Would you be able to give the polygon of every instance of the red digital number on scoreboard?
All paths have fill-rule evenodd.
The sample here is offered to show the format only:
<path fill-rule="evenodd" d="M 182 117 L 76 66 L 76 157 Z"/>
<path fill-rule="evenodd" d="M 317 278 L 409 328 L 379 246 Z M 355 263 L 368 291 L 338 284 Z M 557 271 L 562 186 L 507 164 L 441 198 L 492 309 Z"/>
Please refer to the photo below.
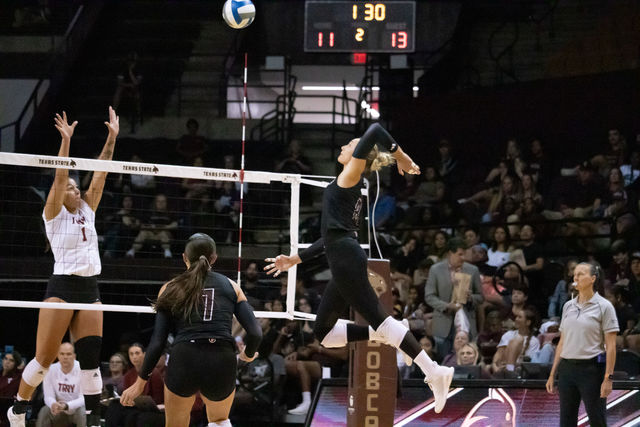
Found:
<path fill-rule="evenodd" d="M 404 49 L 407 47 L 407 42 L 408 36 L 406 32 L 404 31 L 400 31 L 398 32 L 393 32 L 391 35 L 391 45 L 393 48 Z"/>
<path fill-rule="evenodd" d="M 318 32 L 317 45 L 319 47 L 323 47 L 324 43 L 324 35 L 322 32 Z M 333 47 L 335 43 L 335 37 L 334 32 L 329 32 L 329 47 Z"/>

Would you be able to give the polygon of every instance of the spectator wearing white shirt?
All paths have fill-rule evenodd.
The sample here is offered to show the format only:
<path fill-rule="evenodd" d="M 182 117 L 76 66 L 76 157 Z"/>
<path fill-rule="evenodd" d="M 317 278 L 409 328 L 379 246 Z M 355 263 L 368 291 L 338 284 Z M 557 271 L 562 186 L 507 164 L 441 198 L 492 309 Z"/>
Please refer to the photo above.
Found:
<path fill-rule="evenodd" d="M 75 424 L 76 427 L 86 427 L 85 403 L 80 384 L 81 380 L 81 371 L 79 362 L 77 361 L 73 345 L 67 342 L 60 345 L 58 356 L 58 362 L 51 365 L 43 381 L 43 388 L 45 405 L 41 409 L 38 415 L 36 426 L 43 427 Z"/>
<path fill-rule="evenodd" d="M 540 346 L 538 339 L 533 335 L 537 325 L 537 314 L 533 308 L 526 308 L 517 312 L 515 322 L 516 330 L 512 330 L 505 332 L 502 336 L 493 359 L 492 367 L 493 373 L 504 371 L 514 371 L 515 364 L 523 362 L 525 357 L 531 358 L 538 353 Z"/>

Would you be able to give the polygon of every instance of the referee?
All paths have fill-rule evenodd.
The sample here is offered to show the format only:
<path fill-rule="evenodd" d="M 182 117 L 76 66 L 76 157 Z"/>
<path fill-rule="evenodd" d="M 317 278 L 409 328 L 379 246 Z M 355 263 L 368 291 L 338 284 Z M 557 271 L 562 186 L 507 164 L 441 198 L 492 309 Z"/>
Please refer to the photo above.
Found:
<path fill-rule="evenodd" d="M 554 379 L 557 370 L 560 407 L 560 427 L 577 426 L 580 399 L 584 402 L 591 426 L 606 426 L 606 399 L 612 389 L 612 378 L 616 356 L 616 335 L 619 330 L 615 310 L 611 303 L 595 291 L 601 280 L 601 270 L 597 265 L 590 263 L 581 263 L 576 266 L 574 273 L 574 285 L 579 295 L 564 304 L 560 328 L 561 336 L 557 348 L 554 361 L 546 387 L 549 393 L 555 393 Z"/>

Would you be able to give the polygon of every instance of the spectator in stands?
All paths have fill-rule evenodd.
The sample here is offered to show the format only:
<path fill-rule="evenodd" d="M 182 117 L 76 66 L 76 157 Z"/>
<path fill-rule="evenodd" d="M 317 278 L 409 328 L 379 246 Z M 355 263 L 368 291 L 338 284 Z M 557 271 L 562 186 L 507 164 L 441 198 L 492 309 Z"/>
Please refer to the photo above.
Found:
<path fill-rule="evenodd" d="M 511 285 L 511 294 L 510 298 L 511 306 L 504 316 L 507 326 L 511 326 L 508 321 L 509 320 L 515 321 L 519 313 L 527 307 L 529 296 L 529 287 L 523 284 L 514 281 Z"/>
<path fill-rule="evenodd" d="M 487 264 L 496 268 L 500 267 L 509 261 L 514 250 L 511 241 L 509 230 L 506 226 L 499 225 L 494 228 L 493 235 L 493 241 L 487 253 L 488 257 L 488 261 Z"/>
<path fill-rule="evenodd" d="M 551 213 L 545 210 L 542 214 L 549 219 L 556 219 L 576 217 L 581 218 L 591 216 L 599 209 L 602 200 L 603 190 L 600 178 L 595 175 L 593 167 L 589 161 L 585 161 L 579 165 L 577 176 L 569 180 L 565 189 L 559 196 L 559 213 Z M 570 234 L 576 234 L 578 226 L 573 226 L 570 231 Z M 572 226 L 569 223 L 567 227 Z"/>
<path fill-rule="evenodd" d="M 630 277 L 630 266 L 628 252 L 628 247 L 625 241 L 620 239 L 613 242 L 610 249 L 612 256 L 612 261 L 606 273 L 606 280 L 613 284 L 620 282 Z"/>
<path fill-rule="evenodd" d="M 176 151 L 182 158 L 185 164 L 194 163 L 195 160 L 203 155 L 206 151 L 206 141 L 204 137 L 198 134 L 199 128 L 199 122 L 193 118 L 189 118 L 186 123 L 187 133 L 180 138 L 176 147 Z"/>
<path fill-rule="evenodd" d="M 423 335 L 427 329 L 431 332 L 431 326 L 430 324 L 432 316 L 431 312 L 431 308 L 424 303 L 424 297 L 420 293 L 420 288 L 417 286 L 411 286 L 409 289 L 408 296 L 406 304 L 400 304 L 401 307 L 399 320 L 407 319 L 409 328 L 412 331 L 418 336 Z"/>
<path fill-rule="evenodd" d="M 45 1 L 31 2 L 20 1 L 15 3 L 17 4 L 13 12 L 14 19 L 12 23 L 12 28 L 17 28 L 39 26 L 43 26 L 49 23 L 49 21 L 51 14 L 50 4 Z"/>
<path fill-rule="evenodd" d="M 489 204 L 486 212 L 481 219 L 485 222 L 489 222 L 499 220 L 508 221 L 517 220 L 517 218 L 511 218 L 515 210 L 522 200 L 522 194 L 517 181 L 512 175 L 506 175 L 502 180 L 499 189 L 489 189 L 490 195 Z M 513 203 L 511 209 L 507 206 L 509 202 Z"/>
<path fill-rule="evenodd" d="M 499 310 L 492 310 L 487 314 L 483 329 L 478 335 L 476 342 L 483 359 L 483 364 L 490 365 L 492 361 L 498 345 L 503 334 L 502 323 L 502 317 Z"/>
<path fill-rule="evenodd" d="M 623 176 L 625 188 L 630 187 L 636 187 L 637 180 L 640 175 L 640 151 L 634 151 L 630 154 L 629 161 L 624 164 L 620 166 L 620 170 Z"/>
<path fill-rule="evenodd" d="M 151 175 L 127 174 L 120 174 L 115 183 L 116 190 L 120 190 L 124 193 L 132 193 L 136 195 L 147 195 L 145 196 L 155 195 L 156 191 L 156 180 L 155 176 Z M 133 154 L 129 161 L 135 163 L 142 163 L 143 159 L 137 154 Z"/>
<path fill-rule="evenodd" d="M 543 270 L 545 262 L 544 257 L 544 249 L 535 241 L 536 233 L 534 227 L 529 224 L 524 224 L 520 231 L 520 246 L 521 256 L 514 255 L 514 260 L 518 262 L 528 280 L 529 284 L 534 290 L 534 297 L 532 303 L 541 310 L 547 307 L 546 290 L 544 287 L 544 279 Z"/>
<path fill-rule="evenodd" d="M 470 366 L 479 364 L 480 357 L 479 350 L 476 344 L 471 342 L 463 345 L 458 351 L 456 355 L 456 366 Z"/>
<path fill-rule="evenodd" d="M 424 181 L 420 183 L 413 197 L 414 200 L 417 206 L 429 206 L 437 204 L 444 199 L 446 191 L 446 187 L 444 183 L 441 179 L 436 168 L 433 166 L 426 166 L 424 173 Z"/>
<path fill-rule="evenodd" d="M 38 413 L 37 427 L 46 427 L 56 425 L 68 425 L 73 424 L 79 427 L 86 427 L 85 403 L 81 387 L 81 372 L 80 365 L 76 358 L 75 350 L 72 344 L 66 342 L 61 344 L 57 356 L 58 362 L 51 365 L 43 381 L 44 405 Z"/>
<path fill-rule="evenodd" d="M 154 368 L 149 380 L 146 384 L 141 396 L 149 396 L 150 398 L 138 398 L 140 403 L 136 403 L 134 407 L 125 407 L 121 405 L 119 401 L 112 401 L 107 410 L 105 416 L 107 427 L 133 426 L 147 427 L 158 426 L 164 426 L 164 416 L 158 413 L 154 406 L 164 404 L 164 384 L 162 371 L 158 366 L 164 367 L 164 358 L 161 358 L 161 362 Z M 124 387 L 125 389 L 133 385 L 136 381 L 144 360 L 145 350 L 144 345 L 136 343 L 129 346 L 128 355 L 133 369 L 128 370 L 124 377 Z M 160 424 L 160 417 L 162 420 Z"/>
<path fill-rule="evenodd" d="M 420 298 L 419 288 L 415 284 L 409 288 L 408 292 L 408 296 L 405 305 L 404 303 L 402 314 L 403 312 L 402 318 L 408 318 L 413 317 L 415 312 L 419 310 L 424 311 L 425 309 L 424 300 Z"/>
<path fill-rule="evenodd" d="M 498 163 L 498 165 L 492 169 L 491 169 L 484 182 L 488 185 L 492 187 L 499 185 L 502 181 L 504 177 L 513 172 L 509 166 L 509 162 L 506 158 L 502 158 Z"/>
<path fill-rule="evenodd" d="M 322 354 L 321 345 L 316 345 L 312 350 L 307 346 L 317 342 L 313 333 L 313 326 L 307 321 L 295 322 L 291 324 L 289 332 L 293 335 L 297 349 L 285 357 L 285 366 L 288 377 L 295 378 L 299 381 L 302 392 L 302 402 L 297 406 L 289 411 L 289 413 L 298 415 L 307 413 L 311 404 L 311 391 L 312 383 L 316 381 L 322 377 L 322 365 L 318 362 L 314 360 L 310 360 L 313 349 Z M 311 307 L 305 297 L 297 300 L 297 309 L 302 312 L 307 313 L 311 313 Z"/>
<path fill-rule="evenodd" d="M 531 358 L 540 348 L 539 342 L 536 336 L 534 336 L 537 326 L 537 314 L 531 307 L 523 310 L 519 310 L 516 316 L 515 323 L 516 329 L 508 331 L 503 334 L 494 356 L 491 368 L 493 373 L 513 372 L 516 364 L 523 362 L 525 357 Z"/>
<path fill-rule="evenodd" d="M 505 176 L 510 174 L 513 175 L 520 176 L 524 169 L 525 163 L 524 163 L 520 147 L 516 139 L 512 138 L 507 141 L 505 156 L 501 158 L 497 166 L 490 171 L 485 180 L 486 184 L 493 186 L 501 182 Z"/>
<path fill-rule="evenodd" d="M 571 258 L 566 261 L 565 268 L 565 274 L 564 278 L 558 281 L 553 294 L 550 298 L 547 314 L 549 318 L 560 317 L 562 314 L 562 309 L 565 303 L 570 299 L 571 299 L 573 278 L 575 268 L 579 260 Z"/>
<path fill-rule="evenodd" d="M 312 383 L 321 378 L 322 372 L 322 366 L 318 361 L 310 360 L 313 352 L 316 351 L 322 354 L 324 350 L 320 350 L 319 345 L 309 348 L 309 344 L 317 344 L 311 323 L 307 321 L 300 322 L 290 322 L 281 329 L 279 336 L 274 344 L 274 352 L 283 354 L 285 361 L 285 365 L 287 376 L 295 379 L 299 382 L 302 393 L 302 402 L 288 412 L 292 414 L 306 414 L 311 404 L 311 391 Z M 305 298 L 300 298 L 297 302 L 297 310 L 307 313 L 311 313 L 311 307 Z"/>
<path fill-rule="evenodd" d="M 377 230 L 388 228 L 391 228 L 395 222 L 396 216 L 396 198 L 394 194 L 386 183 L 380 181 L 380 189 L 377 202 L 375 204 L 375 212 L 372 204 L 370 207 L 371 217 Z M 375 200 L 376 196 L 376 187 L 371 185 L 370 189 L 371 195 L 370 193 L 371 200 Z"/>
<path fill-rule="evenodd" d="M 139 232 L 132 246 L 125 254 L 129 257 L 135 257 L 136 252 L 143 248 L 144 245 L 153 242 L 159 242 L 164 252 L 164 258 L 172 258 L 171 247 L 171 241 L 173 237 L 173 233 L 179 225 L 167 208 L 167 197 L 163 194 L 157 194 L 154 200 L 154 206 L 148 217 L 143 223 Z"/>
<path fill-rule="evenodd" d="M 428 278 L 429 273 L 430 269 L 435 263 L 432 259 L 427 257 L 420 261 L 417 267 L 414 271 L 413 278 L 413 286 L 424 286 Z"/>
<path fill-rule="evenodd" d="M 298 174 L 310 174 L 312 171 L 312 166 L 310 160 L 303 154 L 299 140 L 294 139 L 290 141 L 285 157 L 277 163 L 274 169 L 276 172 Z"/>
<path fill-rule="evenodd" d="M 629 200 L 629 196 L 633 195 L 635 200 L 635 194 L 630 191 L 623 190 L 611 194 L 609 203 L 604 213 L 604 218 L 611 218 L 614 222 L 614 227 L 613 231 L 615 236 L 631 239 L 637 230 L 638 223 L 636 206 L 638 201 L 633 200 Z"/>
<path fill-rule="evenodd" d="M 448 250 L 447 243 L 449 239 L 449 235 L 445 232 L 439 229 L 435 234 L 427 252 L 427 256 L 435 263 L 439 262 L 443 260 L 447 257 L 447 252 Z"/>
<path fill-rule="evenodd" d="M 106 218 L 109 225 L 105 234 L 104 241 L 104 257 L 109 258 L 114 256 L 117 251 L 125 249 L 131 246 L 135 238 L 139 232 L 141 223 L 133 209 L 134 204 L 132 195 L 124 195 L 121 204 L 121 208 L 113 215 Z"/>
<path fill-rule="evenodd" d="M 455 156 L 454 158 L 452 145 L 448 139 L 441 139 L 439 143 L 439 161 L 437 167 L 438 173 L 445 184 L 449 187 L 456 183 L 458 179 L 457 174 L 458 162 Z"/>
<path fill-rule="evenodd" d="M 611 302 L 615 310 L 616 316 L 620 330 L 618 332 L 619 337 L 625 331 L 632 330 L 635 326 L 637 320 L 638 314 L 634 312 L 633 308 L 629 303 L 626 288 L 620 285 L 606 284 L 604 290 L 604 297 Z"/>
<path fill-rule="evenodd" d="M 526 160 L 527 160 L 528 168 L 538 189 L 546 190 L 549 186 L 551 177 L 552 177 L 551 163 L 548 157 L 545 153 L 541 140 L 537 138 L 531 140 L 529 147 L 529 153 Z"/>
<path fill-rule="evenodd" d="M 454 337 L 460 326 L 459 322 L 453 321 L 460 310 L 460 315 L 465 315 L 469 323 L 468 333 L 472 336 L 477 335 L 476 322 L 476 307 L 482 303 L 481 285 L 479 272 L 476 266 L 463 262 L 464 250 L 464 242 L 458 238 L 452 238 L 448 243 L 448 256 L 446 260 L 437 263 L 431 268 L 425 289 L 425 302 L 434 309 L 432 327 L 439 354 L 443 356 L 449 352 L 452 346 Z"/>
<path fill-rule="evenodd" d="M 184 193 L 183 197 L 187 200 L 187 208 L 190 210 L 204 210 L 210 201 L 210 194 L 214 184 L 214 182 L 210 180 L 204 180 L 188 178 L 184 178 L 181 183 L 181 187 Z M 203 158 L 198 156 L 192 159 L 192 167 L 204 167 Z"/>
<path fill-rule="evenodd" d="M 421 246 L 420 246 L 417 238 L 410 236 L 405 241 L 395 252 L 392 259 L 397 271 L 403 274 L 413 274 L 413 270 L 417 264 L 422 255 Z"/>
<path fill-rule="evenodd" d="M 113 98 L 112 107 L 117 111 L 123 96 L 130 99 L 133 105 L 132 118 L 137 119 L 141 119 L 141 83 L 143 78 L 138 69 L 138 56 L 137 52 L 130 52 L 127 56 L 126 63 L 117 75 L 117 86 Z M 135 130 L 133 120 L 131 124 L 132 133 Z"/>
<path fill-rule="evenodd" d="M 396 196 L 398 210 L 401 209 L 404 213 L 411 207 L 415 205 L 414 196 L 420 184 L 419 176 L 411 174 L 404 174 L 404 176 L 399 178 L 397 182 L 394 186 L 393 192 Z"/>
<path fill-rule="evenodd" d="M 623 164 L 626 159 L 627 146 L 626 141 L 618 128 L 611 128 L 608 132 L 608 139 L 609 147 L 604 153 L 595 155 L 591 160 L 591 164 L 599 171 L 602 176 L 606 176 L 612 168 L 616 168 Z"/>
<path fill-rule="evenodd" d="M 311 162 L 303 153 L 300 141 L 293 139 L 290 142 L 285 155 L 275 166 L 275 172 L 297 174 L 308 175 L 312 173 L 313 169 Z M 313 202 L 312 197 L 311 186 L 307 185 L 303 185 L 300 189 L 300 201 L 303 206 L 310 206 Z"/>
<path fill-rule="evenodd" d="M 534 227 L 529 224 L 524 224 L 520 231 L 520 247 L 523 253 L 524 259 L 524 263 L 521 264 L 522 269 L 527 273 L 536 272 L 541 272 L 544 267 L 543 249 L 535 240 L 536 235 Z M 533 283 L 532 278 L 529 276 L 529 282 Z"/>
<path fill-rule="evenodd" d="M 609 170 L 607 183 L 607 187 L 603 195 L 602 200 L 602 204 L 603 208 L 605 208 L 612 203 L 612 196 L 616 193 L 623 192 L 625 187 L 624 183 L 624 179 L 621 171 L 618 167 L 614 167 Z"/>
<path fill-rule="evenodd" d="M 258 267 L 256 262 L 250 262 L 244 272 L 244 279 L 242 283 L 244 292 L 250 305 L 256 310 L 261 310 L 267 295 L 266 294 L 269 290 L 262 285 L 259 280 L 259 274 Z"/>
<path fill-rule="evenodd" d="M 462 347 L 470 342 L 470 338 L 468 332 L 461 330 L 455 334 L 452 348 L 450 353 L 445 356 L 441 364 L 443 366 L 455 366 L 457 363 L 458 353 Z"/>
<path fill-rule="evenodd" d="M 231 243 L 234 238 L 236 228 L 239 218 L 240 199 L 239 186 L 237 190 L 233 182 L 227 181 L 216 181 L 215 185 L 214 208 L 216 215 L 215 219 L 216 231 L 213 236 L 215 240 L 227 243 Z"/>
<path fill-rule="evenodd" d="M 435 361 L 439 360 L 436 350 L 436 346 L 435 341 L 432 336 L 428 335 L 423 335 L 419 340 L 420 345 L 422 349 L 428 354 L 430 358 Z M 418 378 L 422 379 L 424 375 L 420 369 L 415 363 L 411 366 L 401 370 L 402 378 Z M 405 366 L 403 361 L 403 366 Z M 399 359 L 402 357 L 398 357 Z"/>
<path fill-rule="evenodd" d="M 541 205 L 543 200 L 541 195 L 538 191 L 535 183 L 534 176 L 530 169 L 528 169 L 522 174 L 520 184 L 521 182 L 522 199 L 531 198 L 537 205 Z"/>
<path fill-rule="evenodd" d="M 463 229 L 463 237 L 466 248 L 465 253 L 465 261 L 472 263 L 472 250 L 473 246 L 481 244 L 480 241 L 480 237 L 478 229 L 474 227 L 468 226 Z"/>
<path fill-rule="evenodd" d="M 502 177 L 499 186 L 479 191 L 467 199 L 461 199 L 457 201 L 462 204 L 471 202 L 479 205 L 480 210 L 485 212 L 480 219 L 484 222 L 488 222 L 500 220 L 513 220 L 508 216 L 514 213 L 509 211 L 506 205 L 509 199 L 518 206 L 522 199 L 522 194 L 520 190 L 519 185 L 514 176 L 507 174 Z"/>
<path fill-rule="evenodd" d="M 508 162 L 510 162 L 510 166 L 515 172 L 519 177 L 521 173 L 525 164 L 523 158 L 522 150 L 516 138 L 511 138 L 507 141 L 505 157 Z"/>
<path fill-rule="evenodd" d="M 640 252 L 637 251 L 630 254 L 630 270 L 629 281 L 627 286 L 629 293 L 630 300 L 635 312 L 640 313 Z"/>
<path fill-rule="evenodd" d="M 109 360 L 109 375 L 103 379 L 103 386 L 110 398 L 112 394 L 111 391 L 112 390 L 120 394 L 124 391 L 124 376 L 128 369 L 128 364 L 126 356 L 118 352 L 112 355 Z"/>
<path fill-rule="evenodd" d="M 22 375 L 22 369 L 23 361 L 20 353 L 14 350 L 14 351 L 5 353 L 2 359 L 2 369 L 0 373 L 0 425 L 9 425 L 9 422 L 7 418 L 7 410 L 11 405 L 17 393 Z"/>

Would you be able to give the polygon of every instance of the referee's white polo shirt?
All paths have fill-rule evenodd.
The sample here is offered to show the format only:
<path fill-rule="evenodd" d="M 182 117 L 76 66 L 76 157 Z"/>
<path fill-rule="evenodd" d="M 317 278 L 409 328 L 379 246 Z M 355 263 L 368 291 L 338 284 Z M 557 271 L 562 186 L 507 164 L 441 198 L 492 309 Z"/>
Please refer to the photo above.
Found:
<path fill-rule="evenodd" d="M 578 303 L 578 296 L 564 303 L 560 328 L 563 339 L 561 358 L 568 359 L 592 359 L 604 352 L 605 334 L 609 332 L 619 332 L 619 326 L 614 307 L 609 301 L 595 292 L 591 299 L 583 303 Z"/>

